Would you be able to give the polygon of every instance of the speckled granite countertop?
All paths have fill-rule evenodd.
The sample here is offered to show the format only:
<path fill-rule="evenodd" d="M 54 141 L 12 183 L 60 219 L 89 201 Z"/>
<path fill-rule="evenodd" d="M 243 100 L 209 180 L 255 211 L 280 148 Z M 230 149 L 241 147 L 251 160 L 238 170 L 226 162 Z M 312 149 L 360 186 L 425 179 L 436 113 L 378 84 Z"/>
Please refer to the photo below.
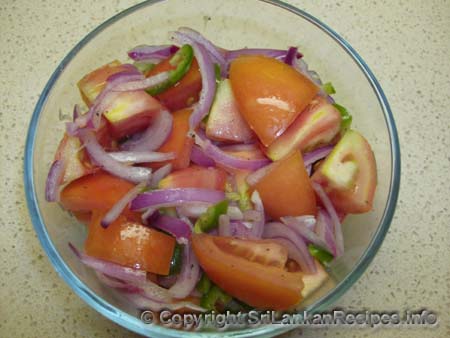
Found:
<path fill-rule="evenodd" d="M 361 279 L 336 305 L 349 309 L 399 310 L 427 308 L 438 313 L 441 325 L 434 329 L 384 330 L 364 330 L 322 329 L 306 330 L 303 337 L 450 337 L 450 331 L 450 205 L 450 37 L 450 2 L 445 0 L 415 1 L 322 1 L 320 5 L 309 1 L 291 0 L 292 4 L 306 10 L 334 28 L 362 55 L 377 76 L 391 104 L 399 131 L 402 154 L 402 181 L 398 207 L 390 230 L 377 256 Z M 0 148 L 1 168 L 0 247 L 0 337 L 132 337 L 136 336 L 107 320 L 83 303 L 56 274 L 40 246 L 28 215 L 23 189 L 23 153 L 27 126 L 38 97 L 53 70 L 74 44 L 105 19 L 137 2 L 132 0 L 96 1 L 5 0 L 0 3 Z M 287 335 L 299 336 L 298 330 Z"/>

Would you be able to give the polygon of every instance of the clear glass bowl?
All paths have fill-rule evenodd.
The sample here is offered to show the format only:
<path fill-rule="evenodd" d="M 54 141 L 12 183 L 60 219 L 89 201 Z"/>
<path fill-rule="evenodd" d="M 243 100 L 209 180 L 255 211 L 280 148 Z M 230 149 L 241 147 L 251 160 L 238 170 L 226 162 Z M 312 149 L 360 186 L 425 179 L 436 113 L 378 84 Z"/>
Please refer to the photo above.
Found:
<path fill-rule="evenodd" d="M 86 234 L 83 226 L 54 203 L 47 203 L 44 198 L 45 180 L 59 140 L 64 130 L 64 124 L 60 119 L 60 115 L 71 115 L 73 104 L 80 101 L 76 83 L 83 74 L 113 59 L 125 60 L 127 49 L 139 44 L 167 44 L 168 31 L 176 30 L 179 26 L 187 26 L 199 30 L 215 43 L 229 49 L 252 47 L 285 48 L 291 45 L 298 45 L 311 69 L 318 71 L 324 81 L 332 81 L 337 91 L 336 100 L 348 108 L 354 117 L 353 126 L 366 136 L 373 148 L 377 162 L 378 184 L 373 210 L 368 214 L 349 216 L 344 223 L 345 253 L 333 266 L 331 273 L 332 279 L 305 302 L 306 309 L 313 311 L 325 310 L 343 294 L 359 278 L 373 258 L 381 244 L 392 219 L 398 194 L 400 177 L 400 156 L 398 138 L 392 114 L 383 91 L 369 68 L 352 47 L 331 29 L 312 16 L 296 8 L 278 1 L 240 0 L 215 1 L 207 0 L 172 0 L 168 1 L 148 1 L 133 7 L 111 18 L 89 34 L 71 50 L 54 72 L 47 84 L 35 108 L 28 132 L 25 159 L 25 184 L 28 206 L 34 226 L 42 245 L 58 273 L 83 300 L 103 315 L 126 328 L 144 335 L 168 337 L 201 335 L 197 333 L 176 331 L 164 327 L 142 323 L 138 317 L 137 311 L 119 300 L 112 290 L 101 285 L 91 270 L 83 266 L 68 249 L 68 240 L 81 247 Z M 272 336 L 291 329 L 287 326 L 267 326 L 256 328 L 215 334 L 226 336 Z M 216 333 L 200 333 L 210 337 Z"/>

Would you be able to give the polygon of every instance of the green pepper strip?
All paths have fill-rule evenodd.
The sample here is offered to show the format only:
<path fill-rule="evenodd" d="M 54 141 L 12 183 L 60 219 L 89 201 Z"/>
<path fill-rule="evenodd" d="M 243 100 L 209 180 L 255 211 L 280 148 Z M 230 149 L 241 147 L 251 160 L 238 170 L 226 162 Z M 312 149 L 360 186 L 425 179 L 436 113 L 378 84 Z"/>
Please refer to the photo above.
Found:
<path fill-rule="evenodd" d="M 169 62 L 175 69 L 169 71 L 169 78 L 164 82 L 158 85 L 151 88 L 147 89 L 147 93 L 153 96 L 159 94 L 164 91 L 176 84 L 187 73 L 190 68 L 194 55 L 192 47 L 187 44 L 181 47 L 172 57 Z"/>
<path fill-rule="evenodd" d="M 346 108 L 336 103 L 334 103 L 333 106 L 340 112 L 342 121 L 341 124 L 341 131 L 344 132 L 350 128 L 352 121 L 352 117 L 349 113 Z"/>
<path fill-rule="evenodd" d="M 329 95 L 335 94 L 336 92 L 335 88 L 334 87 L 331 82 L 328 82 L 322 85 L 322 89 Z"/>
<path fill-rule="evenodd" d="M 218 225 L 219 216 L 227 213 L 229 201 L 228 200 L 224 200 L 208 208 L 206 212 L 199 217 L 195 224 L 194 229 L 195 233 L 207 232 L 217 227 Z"/>
<path fill-rule="evenodd" d="M 196 289 L 203 295 L 209 292 L 210 289 L 212 285 L 212 283 L 205 273 L 203 273 L 201 278 L 197 284 Z"/>
<path fill-rule="evenodd" d="M 148 72 L 153 69 L 156 65 L 157 64 L 151 63 L 150 63 L 142 61 L 137 61 L 133 63 L 136 68 L 142 73 L 144 74 Z"/>
<path fill-rule="evenodd" d="M 173 255 L 171 260 L 170 265 L 169 275 L 178 274 L 181 270 L 182 263 L 182 259 L 183 245 L 181 244 L 176 243 L 174 249 Z"/>
<path fill-rule="evenodd" d="M 328 266 L 331 261 L 333 260 L 334 256 L 326 250 L 313 244 L 308 244 L 308 249 L 311 255 L 319 261 L 322 265 L 327 266 Z"/>
<path fill-rule="evenodd" d="M 227 294 L 217 286 L 213 285 L 207 293 L 203 295 L 200 301 L 200 306 L 208 310 L 213 311 L 211 310 L 216 310 L 216 303 L 219 302 L 225 305 L 226 304 L 231 301 L 232 297 L 231 296 Z"/>
<path fill-rule="evenodd" d="M 214 66 L 215 75 L 216 83 L 219 83 L 221 80 L 221 69 L 219 64 L 215 63 Z"/>

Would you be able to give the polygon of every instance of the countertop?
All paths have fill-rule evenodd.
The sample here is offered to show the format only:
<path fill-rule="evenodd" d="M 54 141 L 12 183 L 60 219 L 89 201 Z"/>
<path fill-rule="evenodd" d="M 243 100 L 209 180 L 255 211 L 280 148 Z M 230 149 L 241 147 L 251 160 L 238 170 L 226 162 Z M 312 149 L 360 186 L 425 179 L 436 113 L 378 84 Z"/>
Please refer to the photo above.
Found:
<path fill-rule="evenodd" d="M 327 23 L 346 39 L 363 57 L 376 75 L 387 95 L 398 127 L 402 156 L 402 179 L 398 206 L 389 232 L 377 256 L 359 281 L 335 305 L 346 309 L 389 310 L 414 310 L 426 308 L 439 314 L 439 326 L 429 329 L 345 330 L 341 328 L 304 330 L 303 337 L 450 337 L 450 197 L 450 4 L 449 0 L 411 1 L 310 1 L 292 0 L 288 2 L 303 9 Z M 58 277 L 38 242 L 29 217 L 25 201 L 23 181 L 23 156 L 26 131 L 33 109 L 46 82 L 58 63 L 81 38 L 106 19 L 138 2 L 130 0 L 105 0 L 19 1 L 5 0 L 0 3 L 0 142 L 1 176 L 0 193 L 3 199 L 0 208 L 0 272 L 0 337 L 132 337 L 136 336 L 106 319 L 90 308 Z M 294 331 L 289 336 L 297 336 L 300 332 Z"/>

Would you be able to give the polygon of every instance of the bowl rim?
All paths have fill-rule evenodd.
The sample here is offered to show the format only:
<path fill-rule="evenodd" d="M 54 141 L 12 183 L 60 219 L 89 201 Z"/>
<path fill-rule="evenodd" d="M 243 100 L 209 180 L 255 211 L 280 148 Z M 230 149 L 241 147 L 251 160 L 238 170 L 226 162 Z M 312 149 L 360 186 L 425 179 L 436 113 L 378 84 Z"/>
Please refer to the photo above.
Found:
<path fill-rule="evenodd" d="M 98 26 L 77 43 L 64 58 L 50 77 L 41 94 L 33 112 L 29 127 L 25 146 L 24 167 L 24 185 L 29 213 L 35 230 L 41 243 L 55 270 L 81 299 L 101 314 L 116 323 L 127 329 L 143 335 L 156 334 L 161 337 L 186 336 L 211 336 L 216 334 L 209 332 L 189 332 L 170 329 L 163 326 L 143 324 L 138 318 L 130 315 L 110 304 L 96 294 L 74 274 L 64 261 L 52 243 L 44 223 L 38 206 L 33 174 L 34 170 L 34 150 L 38 121 L 49 94 L 57 80 L 68 64 L 86 44 L 106 28 L 126 16 L 144 7 L 158 3 L 165 0 L 148 0 L 131 7 L 113 16 Z M 299 16 L 313 24 L 327 34 L 344 49 L 358 66 L 369 82 L 383 111 L 389 135 L 392 162 L 390 188 L 385 208 L 379 224 L 368 247 L 362 255 L 351 272 L 329 293 L 306 309 L 313 312 L 323 311 L 343 295 L 361 276 L 373 259 L 386 235 L 394 214 L 400 186 L 400 151 L 398 135 L 392 112 L 386 97 L 379 83 L 365 62 L 349 43 L 328 26 L 310 14 L 294 6 L 279 0 L 256 0 L 279 7 Z M 223 332 L 218 331 L 216 335 L 225 335 L 231 337 L 240 337 L 271 336 L 291 330 L 295 327 L 288 325 L 282 326 L 270 325 L 256 328 L 249 328 L 237 331 Z"/>

